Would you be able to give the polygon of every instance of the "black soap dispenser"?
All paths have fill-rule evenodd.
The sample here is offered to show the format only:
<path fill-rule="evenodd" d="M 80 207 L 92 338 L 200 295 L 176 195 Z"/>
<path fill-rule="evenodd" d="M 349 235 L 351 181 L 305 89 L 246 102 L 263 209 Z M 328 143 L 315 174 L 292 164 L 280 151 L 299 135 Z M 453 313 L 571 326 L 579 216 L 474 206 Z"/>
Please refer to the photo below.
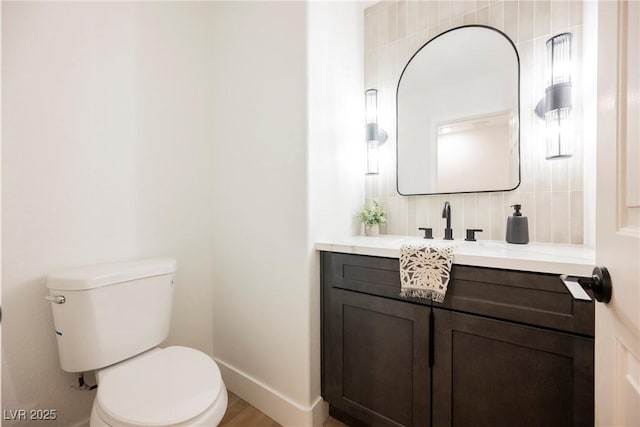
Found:
<path fill-rule="evenodd" d="M 515 210 L 513 215 L 508 217 L 506 236 L 506 240 L 508 243 L 521 244 L 527 244 L 529 241 L 528 224 L 528 220 L 526 216 L 522 216 L 522 213 L 520 212 L 521 206 L 520 204 L 511 205 Z"/>

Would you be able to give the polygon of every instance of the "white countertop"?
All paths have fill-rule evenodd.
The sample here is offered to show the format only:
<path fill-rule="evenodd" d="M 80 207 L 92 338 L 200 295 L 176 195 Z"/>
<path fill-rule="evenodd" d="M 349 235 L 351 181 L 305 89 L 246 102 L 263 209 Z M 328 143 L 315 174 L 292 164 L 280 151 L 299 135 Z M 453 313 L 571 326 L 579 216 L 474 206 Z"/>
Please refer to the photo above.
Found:
<path fill-rule="evenodd" d="M 469 242 L 462 240 L 446 241 L 438 239 L 427 240 L 416 237 L 392 235 L 381 235 L 376 237 L 360 236 L 354 236 L 342 238 L 316 241 L 315 250 L 343 253 L 376 256 L 392 258 L 399 258 L 401 244 L 408 242 L 425 242 L 436 245 L 449 244 L 455 245 L 454 254 L 454 264 L 547 273 L 563 274 L 579 276 L 590 276 L 595 264 L 595 255 L 594 250 L 583 246 L 560 244 L 540 243 L 531 243 L 524 245 L 511 244 L 500 241 L 480 240 L 476 242 Z"/>

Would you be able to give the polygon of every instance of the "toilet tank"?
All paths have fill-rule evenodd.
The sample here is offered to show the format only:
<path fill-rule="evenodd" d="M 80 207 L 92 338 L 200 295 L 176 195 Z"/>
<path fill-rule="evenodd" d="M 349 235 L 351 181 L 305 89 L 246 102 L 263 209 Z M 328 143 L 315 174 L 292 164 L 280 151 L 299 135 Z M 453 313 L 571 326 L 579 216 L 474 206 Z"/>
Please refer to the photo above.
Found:
<path fill-rule="evenodd" d="M 90 266 L 54 273 L 47 276 L 47 286 L 49 290 L 61 367 L 67 372 L 83 372 L 97 369 L 116 363 L 159 345 L 168 335 L 169 331 L 176 261 L 171 258 L 155 258 L 135 261 Z"/>

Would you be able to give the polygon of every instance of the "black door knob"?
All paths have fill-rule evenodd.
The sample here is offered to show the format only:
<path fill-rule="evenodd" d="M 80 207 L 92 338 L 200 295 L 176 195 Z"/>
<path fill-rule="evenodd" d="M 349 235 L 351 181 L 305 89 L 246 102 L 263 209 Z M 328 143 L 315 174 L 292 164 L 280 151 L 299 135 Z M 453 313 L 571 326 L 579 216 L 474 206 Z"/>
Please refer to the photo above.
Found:
<path fill-rule="evenodd" d="M 610 302 L 612 294 L 612 284 L 610 275 L 606 267 L 595 267 L 592 273 L 592 278 L 579 278 L 578 283 L 585 288 L 592 291 L 597 301 L 605 303 Z"/>

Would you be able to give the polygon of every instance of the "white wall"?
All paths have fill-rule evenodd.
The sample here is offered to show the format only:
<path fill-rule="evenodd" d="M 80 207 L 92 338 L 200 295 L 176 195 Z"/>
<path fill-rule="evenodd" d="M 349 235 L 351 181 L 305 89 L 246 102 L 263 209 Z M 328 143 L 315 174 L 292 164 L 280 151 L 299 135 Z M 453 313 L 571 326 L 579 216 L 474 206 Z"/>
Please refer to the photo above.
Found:
<path fill-rule="evenodd" d="M 215 235 L 214 352 L 230 388 L 284 425 L 308 425 L 319 420 L 323 412 L 320 399 L 319 278 L 318 257 L 313 248 L 315 237 L 330 233 L 353 234 L 358 228 L 354 213 L 363 200 L 362 159 L 363 97 L 362 42 L 362 6 L 356 3 L 222 3 L 218 9 L 219 29 L 235 41 L 226 50 L 220 49 L 220 61 L 236 66 L 219 68 L 215 76 L 218 94 L 234 102 L 219 105 L 214 117 L 216 145 L 214 192 L 221 201 L 215 212 L 219 226 Z"/>
<path fill-rule="evenodd" d="M 364 197 L 365 152 L 364 131 L 364 38 L 363 2 L 310 2 L 308 8 L 308 82 L 309 162 L 311 214 L 311 239 L 345 236 L 359 233 L 361 225 L 355 213 L 363 207 Z"/>
<path fill-rule="evenodd" d="M 210 81 L 214 62 L 206 53 L 212 34 L 207 16 L 212 5 L 155 3 L 138 6 L 128 3 L 29 3 L 3 2 L 2 43 L 3 67 L 2 251 L 3 255 L 3 397 L 4 409 L 57 408 L 60 425 L 72 425 L 88 417 L 94 393 L 71 390 L 76 377 L 60 371 L 49 304 L 45 301 L 45 275 L 51 271 L 92 263 L 159 255 L 177 256 L 179 269 L 170 342 L 192 346 L 212 354 L 212 307 L 214 214 L 211 130 L 213 87 Z"/>
<path fill-rule="evenodd" d="M 214 130 L 213 191 L 216 198 L 213 268 L 214 272 L 214 292 L 213 331 L 214 353 L 232 390 L 246 380 L 254 386 L 238 391 L 240 396 L 257 403 L 261 392 L 275 391 L 285 400 L 308 410 L 311 404 L 309 362 L 309 293 L 308 278 L 309 258 L 307 243 L 308 212 L 306 178 L 307 165 L 306 122 L 306 4 L 298 2 L 268 3 L 223 2 L 217 4 L 214 24 L 220 37 L 210 41 L 216 48 L 219 66 L 211 77 L 218 99 L 211 118 Z M 268 415 L 277 418 L 285 415 L 272 412 L 265 408 Z"/>
<path fill-rule="evenodd" d="M 310 271 L 311 296 L 310 300 L 311 336 L 311 385 L 312 397 L 320 395 L 320 282 L 319 256 L 313 249 L 313 242 L 322 238 L 359 234 L 361 226 L 356 216 L 364 201 L 365 145 L 363 138 L 364 118 L 364 56 L 363 4 L 359 2 L 310 2 L 308 8 L 308 133 L 309 219 L 309 251 L 313 260 Z"/>

